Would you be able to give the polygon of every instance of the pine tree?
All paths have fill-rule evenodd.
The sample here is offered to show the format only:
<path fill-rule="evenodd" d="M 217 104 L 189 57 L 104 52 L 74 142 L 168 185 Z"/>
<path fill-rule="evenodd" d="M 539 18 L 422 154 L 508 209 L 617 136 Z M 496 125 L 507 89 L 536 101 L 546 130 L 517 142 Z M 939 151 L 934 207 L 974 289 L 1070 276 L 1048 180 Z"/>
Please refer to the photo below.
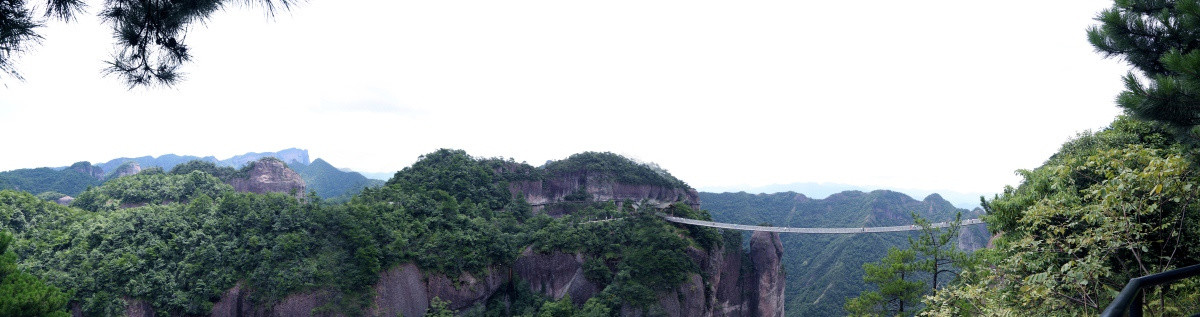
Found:
<path fill-rule="evenodd" d="M 1172 128 L 1177 136 L 1192 143 L 1200 142 L 1200 85 L 1200 0 L 1116 0 L 1112 8 L 1102 11 L 1096 19 L 1102 23 L 1087 30 L 1088 39 L 1096 49 L 1107 57 L 1116 57 L 1124 59 L 1141 72 L 1139 76 L 1131 72 L 1124 77 L 1126 89 L 1117 99 L 1118 104 L 1136 118 L 1165 123 Z"/>
<path fill-rule="evenodd" d="M 855 316 L 887 316 L 902 315 L 913 310 L 913 306 L 919 299 L 925 286 L 924 281 L 911 281 L 914 274 L 920 269 L 915 261 L 916 255 L 913 250 L 904 250 L 893 247 L 888 250 L 888 254 L 878 263 L 863 263 L 864 275 L 864 281 L 878 285 L 879 291 L 863 291 L 860 295 L 847 301 L 845 307 L 849 314 Z"/>
<path fill-rule="evenodd" d="M 196 24 L 204 22 L 214 13 L 233 3 L 228 0 L 106 0 L 99 13 L 103 21 L 112 27 L 117 49 L 108 65 L 106 72 L 122 78 L 129 86 L 172 85 L 182 77 L 178 67 L 191 59 L 188 46 L 184 42 L 187 30 Z M 22 78 L 13 65 L 14 59 L 43 38 L 35 31 L 46 24 L 39 16 L 49 17 L 69 22 L 78 14 L 82 13 L 86 3 L 82 0 L 47 0 L 44 10 L 37 12 L 23 0 L 0 0 L 0 72 L 18 79 Z M 288 9 L 298 0 L 251 0 L 238 2 L 262 5 L 271 15 L 278 9 Z"/>
<path fill-rule="evenodd" d="M 921 259 L 916 262 L 916 267 L 920 270 L 930 273 L 931 279 L 931 290 L 936 291 L 940 285 L 945 285 L 946 280 L 939 277 L 956 274 L 953 269 L 962 265 L 958 265 L 968 257 L 965 253 L 957 249 L 957 242 L 961 229 L 961 212 L 956 215 L 955 220 L 951 222 L 949 226 L 943 229 L 933 228 L 927 220 L 913 212 L 914 223 L 921 228 L 916 239 L 909 238 L 910 247 Z"/>

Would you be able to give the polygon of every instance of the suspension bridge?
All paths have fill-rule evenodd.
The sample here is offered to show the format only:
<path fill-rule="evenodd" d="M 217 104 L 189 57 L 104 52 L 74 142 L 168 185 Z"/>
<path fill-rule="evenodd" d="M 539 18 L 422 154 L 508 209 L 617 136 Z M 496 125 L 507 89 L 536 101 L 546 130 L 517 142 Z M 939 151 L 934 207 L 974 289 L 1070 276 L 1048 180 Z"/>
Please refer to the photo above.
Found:
<path fill-rule="evenodd" d="M 915 225 L 889 226 L 880 227 L 836 228 L 807 228 L 785 227 L 759 226 L 715 222 L 683 218 L 671 216 L 661 213 L 657 213 L 658 216 L 668 221 L 678 223 L 716 228 L 750 231 L 760 231 L 784 233 L 819 234 L 852 234 L 893 232 L 912 231 L 921 230 L 921 226 Z M 981 219 L 968 219 L 961 222 L 962 226 L 985 224 Z M 942 228 L 950 226 L 952 222 L 939 222 L 937 223 L 931 223 L 929 227 L 938 228 Z"/>

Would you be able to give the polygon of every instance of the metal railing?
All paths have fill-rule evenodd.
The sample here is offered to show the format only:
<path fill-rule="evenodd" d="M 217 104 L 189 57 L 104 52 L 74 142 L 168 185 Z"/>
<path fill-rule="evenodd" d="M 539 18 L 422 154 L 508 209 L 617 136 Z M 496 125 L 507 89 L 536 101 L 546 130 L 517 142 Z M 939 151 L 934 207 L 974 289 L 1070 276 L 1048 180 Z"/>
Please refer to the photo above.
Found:
<path fill-rule="evenodd" d="M 1101 317 L 1118 317 L 1122 316 L 1139 317 L 1143 315 L 1144 294 L 1143 289 L 1156 285 L 1167 284 L 1186 278 L 1200 275 L 1200 264 L 1131 279 L 1124 288 L 1102 313 Z"/>
<path fill-rule="evenodd" d="M 717 228 L 750 231 L 760 231 L 786 233 L 819 234 L 847 234 L 870 233 L 912 231 L 920 230 L 923 228 L 917 225 L 910 225 L 879 227 L 865 227 L 811 228 L 776 227 L 735 224 L 698 220 L 671 216 L 663 213 L 657 213 L 655 214 L 671 222 Z M 961 222 L 962 226 L 985 224 L 979 219 L 968 219 Z M 939 222 L 930 224 L 930 228 L 942 228 L 950 226 L 951 222 Z"/>

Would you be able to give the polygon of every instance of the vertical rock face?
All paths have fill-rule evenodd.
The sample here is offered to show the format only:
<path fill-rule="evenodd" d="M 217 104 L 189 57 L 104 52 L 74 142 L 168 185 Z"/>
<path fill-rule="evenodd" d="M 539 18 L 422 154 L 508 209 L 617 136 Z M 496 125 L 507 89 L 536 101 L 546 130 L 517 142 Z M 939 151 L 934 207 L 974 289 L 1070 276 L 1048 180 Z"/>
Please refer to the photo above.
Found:
<path fill-rule="evenodd" d="M 147 302 L 143 300 L 130 298 L 131 297 L 124 297 L 122 298 L 126 305 L 126 316 L 131 317 L 152 317 L 156 316 L 152 306 Z"/>
<path fill-rule="evenodd" d="M 127 176 L 134 175 L 143 170 L 138 163 L 132 161 L 121 165 L 115 169 L 112 173 L 111 177 L 113 179 Z"/>
<path fill-rule="evenodd" d="M 306 185 L 301 176 L 286 166 L 283 162 L 278 159 L 267 157 L 254 162 L 246 178 L 234 178 L 229 181 L 236 191 L 257 193 L 261 194 L 273 192 L 278 193 L 294 193 L 298 199 L 302 199 L 306 194 L 305 189 Z"/>
<path fill-rule="evenodd" d="M 530 289 L 550 297 L 558 299 L 568 294 L 576 305 L 582 305 L 586 300 L 599 292 L 598 286 L 584 278 L 583 269 L 584 258 L 579 254 L 571 254 L 555 251 L 548 254 L 540 254 L 532 251 L 532 248 L 527 248 L 515 262 L 513 266 L 513 273 L 523 281 L 529 283 Z"/>
<path fill-rule="evenodd" d="M 757 282 L 757 290 L 753 293 L 758 297 L 754 302 L 754 311 L 753 316 L 780 317 L 784 316 L 784 308 L 785 300 L 784 296 L 785 278 L 781 262 L 783 251 L 782 244 L 778 233 L 756 232 L 751 236 L 750 249 L 750 259 L 754 268 L 754 276 L 753 281 Z"/>
<path fill-rule="evenodd" d="M 374 288 L 376 294 L 370 316 L 423 316 L 429 307 L 431 298 L 421 272 L 414 264 L 408 263 L 383 272 Z"/>
<path fill-rule="evenodd" d="M 727 252 L 723 250 L 715 255 L 718 260 L 714 262 L 718 265 L 712 268 L 716 272 L 710 273 L 718 278 L 714 281 L 715 295 L 713 310 L 713 316 L 735 317 L 748 316 L 749 305 L 742 296 L 748 292 L 744 291 L 744 284 L 750 284 L 743 281 L 742 262 L 743 255 L 739 245 L 725 247 L 733 249 Z"/>
<path fill-rule="evenodd" d="M 229 317 L 252 316 L 252 311 L 242 311 L 251 309 L 247 292 L 243 291 L 242 283 L 238 284 L 224 293 L 218 302 L 214 304 L 211 313 L 212 316 Z"/>
<path fill-rule="evenodd" d="M 673 317 L 706 316 L 712 316 L 711 304 L 706 297 L 706 291 L 703 279 L 699 274 L 692 274 L 687 282 L 676 289 L 665 294 L 660 294 L 659 299 L 659 304 L 667 315 Z"/>
<path fill-rule="evenodd" d="M 480 277 L 476 277 L 469 273 L 464 273 L 455 280 L 441 274 L 429 276 L 427 282 L 430 297 L 436 297 L 448 302 L 449 309 L 461 310 L 484 302 L 508 280 L 508 270 L 490 268 Z"/>
<path fill-rule="evenodd" d="M 529 283 L 530 289 L 556 299 L 569 295 L 577 306 L 599 293 L 598 287 L 583 276 L 584 255 L 559 252 L 540 254 L 527 248 L 510 268 L 490 268 L 480 278 L 466 273 L 454 280 L 442 274 L 425 274 L 413 263 L 406 263 L 380 273 L 379 279 L 373 287 L 375 295 L 366 313 L 372 316 L 423 316 L 428 309 L 430 301 L 435 297 L 448 301 L 450 309 L 461 310 L 482 304 L 514 278 Z M 752 237 L 749 254 L 743 254 L 739 244 L 707 251 L 689 247 L 688 255 L 700 268 L 700 273 L 690 275 L 687 281 L 674 289 L 659 293 L 657 305 L 668 317 L 704 316 L 737 317 L 762 316 L 779 317 L 784 315 L 784 295 L 785 277 L 781 266 L 782 246 L 777 233 L 756 232 Z M 226 291 L 214 305 L 210 316 L 226 317 L 331 315 L 315 309 L 332 302 L 338 295 L 334 291 L 318 290 L 289 296 L 273 303 L 255 304 L 250 290 L 239 284 Z M 127 312 L 132 316 L 153 316 L 153 309 L 144 301 L 126 298 Z M 627 306 L 619 308 L 622 316 L 643 316 L 644 310 Z"/>
<path fill-rule="evenodd" d="M 103 170 L 100 166 L 94 166 L 89 163 L 91 162 L 84 161 L 83 161 L 72 164 L 70 167 L 71 170 L 88 175 L 97 179 L 103 179 L 105 174 Z"/>
<path fill-rule="evenodd" d="M 603 175 L 590 175 L 586 173 L 577 173 L 555 176 L 543 181 L 517 181 L 509 183 L 509 191 L 516 195 L 522 196 L 537 210 L 541 210 L 550 214 L 557 214 L 554 208 L 544 208 L 554 204 L 568 201 L 568 196 L 582 191 L 587 193 L 592 201 L 611 201 L 620 202 L 627 200 L 637 203 L 644 201 L 656 207 L 661 207 L 678 202 L 684 203 L 695 209 L 699 209 L 699 195 L 693 188 L 671 188 L 653 185 L 643 185 L 623 184 Z"/>

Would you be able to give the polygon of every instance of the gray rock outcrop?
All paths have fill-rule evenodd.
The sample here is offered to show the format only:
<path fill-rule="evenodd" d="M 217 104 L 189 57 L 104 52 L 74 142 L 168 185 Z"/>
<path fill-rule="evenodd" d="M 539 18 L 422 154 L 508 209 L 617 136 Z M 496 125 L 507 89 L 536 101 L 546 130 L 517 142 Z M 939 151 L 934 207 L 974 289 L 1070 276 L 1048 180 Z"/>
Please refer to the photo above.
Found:
<path fill-rule="evenodd" d="M 569 294 L 576 305 L 581 305 L 600 291 L 596 285 L 584 277 L 583 267 L 584 259 L 581 254 L 571 254 L 555 251 L 548 254 L 535 253 L 531 248 L 527 248 L 515 262 L 513 266 L 514 274 L 530 285 L 530 289 L 550 297 L 557 299 Z"/>
<path fill-rule="evenodd" d="M 516 195 L 521 196 L 538 211 L 554 215 L 560 214 L 559 209 L 553 208 L 554 204 L 566 202 L 569 195 L 575 194 L 581 190 L 587 194 L 592 201 L 612 201 L 620 203 L 627 200 L 637 203 L 645 202 L 651 206 L 661 208 L 674 203 L 684 203 L 695 209 L 699 209 L 699 195 L 693 188 L 670 188 L 652 185 L 637 185 L 620 183 L 609 177 L 602 175 L 590 175 L 586 173 L 576 173 L 552 177 L 543 181 L 515 181 L 509 183 L 509 191 Z"/>
<path fill-rule="evenodd" d="M 370 316 L 423 316 L 428 309 L 431 298 L 420 270 L 413 263 L 407 263 L 382 272 L 379 280 L 374 288 L 376 294 Z"/>
<path fill-rule="evenodd" d="M 105 173 L 102 167 L 98 166 L 91 165 L 91 163 L 86 161 L 83 161 L 72 164 L 69 168 L 75 171 L 95 178 L 99 180 L 104 178 Z"/>
<path fill-rule="evenodd" d="M 136 162 L 130 161 L 123 164 L 118 167 L 114 170 L 108 178 L 114 179 L 127 176 L 134 175 L 142 171 L 141 166 Z"/>
<path fill-rule="evenodd" d="M 785 279 L 781 261 L 783 253 L 782 244 L 778 233 L 756 232 L 751 237 L 750 249 L 750 259 L 754 268 L 753 279 L 758 289 L 751 293 L 758 297 L 755 301 L 753 316 L 776 317 L 782 317 L 784 313 L 785 297 L 784 299 Z"/>
<path fill-rule="evenodd" d="M 254 162 L 247 176 L 243 178 L 234 178 L 229 181 L 236 191 L 258 193 L 280 193 L 293 194 L 299 199 L 303 199 L 306 194 L 306 184 L 299 174 L 289 168 L 279 159 L 268 157 Z"/>
<path fill-rule="evenodd" d="M 530 284 L 530 289 L 554 299 L 569 295 L 577 306 L 599 293 L 598 286 L 587 280 L 583 272 L 584 255 L 554 251 L 543 255 L 527 248 L 510 268 L 491 268 L 478 277 L 465 273 L 454 280 L 443 274 L 427 274 L 410 262 L 382 272 L 373 288 L 375 295 L 367 311 L 371 316 L 423 316 L 434 297 L 447 301 L 451 309 L 462 310 L 484 303 L 514 276 Z M 675 288 L 658 294 L 657 308 L 652 309 L 673 317 L 708 316 L 728 317 L 759 316 L 783 317 L 785 277 L 781 266 L 782 246 L 777 233 L 757 232 L 752 236 L 749 255 L 743 254 L 738 245 L 706 251 L 689 246 L 688 255 L 700 268 L 700 274 L 691 274 L 686 282 Z M 320 313 L 318 309 L 338 297 L 335 291 L 320 290 L 290 295 L 274 303 L 256 305 L 251 292 L 239 283 L 223 294 L 213 307 L 211 316 L 228 317 L 261 317 L 309 315 L 328 316 L 337 315 Z M 155 316 L 152 307 L 143 300 L 125 298 L 128 316 Z M 644 316 L 644 310 L 627 306 L 619 308 L 623 316 Z M 749 265 L 743 265 L 743 259 L 749 259 Z"/>

